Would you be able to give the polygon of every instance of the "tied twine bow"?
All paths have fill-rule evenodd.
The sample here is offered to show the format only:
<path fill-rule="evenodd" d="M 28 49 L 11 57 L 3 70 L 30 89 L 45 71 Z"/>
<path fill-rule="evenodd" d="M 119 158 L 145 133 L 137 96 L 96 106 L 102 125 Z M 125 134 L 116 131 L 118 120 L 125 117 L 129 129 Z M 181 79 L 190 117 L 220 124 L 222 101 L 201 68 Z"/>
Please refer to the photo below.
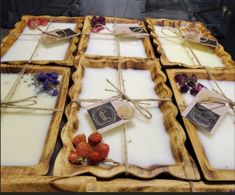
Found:
<path fill-rule="evenodd" d="M 213 89 L 213 91 L 223 97 L 219 98 L 220 97 L 210 97 L 202 98 L 200 101 L 200 103 L 215 103 L 220 104 L 222 105 L 218 107 L 222 107 L 228 105 L 232 110 L 235 115 L 235 102 L 230 99 L 226 96 L 214 77 L 210 72 L 210 71 L 206 66 L 202 65 L 202 64 L 198 58 L 195 53 L 187 42 L 185 38 L 185 37 L 180 29 L 181 28 L 177 28 L 177 31 L 172 29 L 166 28 L 162 28 L 161 31 L 161 33 L 165 35 L 167 37 L 160 37 L 163 38 L 181 38 L 184 42 L 186 46 L 190 51 L 196 60 L 199 66 L 200 66 L 206 70 L 209 77 L 215 84 L 219 90 L 220 91 Z M 176 35 L 174 35 L 172 36 L 164 32 L 167 30 L 171 32 Z M 203 40 L 206 42 L 208 40 L 207 37 L 203 36 Z M 192 34 L 191 34 L 191 36 L 196 36 Z"/>
<path fill-rule="evenodd" d="M 29 106 L 34 105 L 38 102 L 34 99 L 38 96 L 30 96 L 30 97 L 17 100 L 9 101 L 2 102 L 1 100 L 1 107 L 15 107 L 19 106 L 20 103 L 22 107 L 23 106 Z M 21 103 L 26 103 L 22 105 Z"/>
<path fill-rule="evenodd" d="M 142 35 L 141 33 L 132 33 L 134 34 L 126 33 L 122 33 L 110 30 L 109 28 L 101 24 L 99 24 L 95 26 L 97 27 L 95 28 L 101 27 L 106 29 L 110 32 L 108 33 L 100 33 L 98 34 L 110 35 L 114 35 L 115 37 L 117 49 L 118 57 L 119 57 L 118 64 L 118 75 L 119 87 L 117 87 L 107 79 L 106 80 L 114 89 L 115 90 L 106 89 L 104 90 L 118 93 L 118 96 L 125 100 L 126 100 L 132 103 L 133 105 L 145 118 L 150 119 L 152 118 L 152 114 L 145 108 L 140 105 L 141 103 L 139 102 L 144 101 L 171 101 L 171 99 L 146 99 L 134 100 L 130 98 L 125 94 L 125 90 L 124 81 L 121 69 L 121 64 L 122 62 L 120 58 L 121 57 L 120 52 L 120 38 L 133 38 L 135 39 L 139 37 L 137 35 L 141 34 Z M 128 151 L 127 143 L 126 126 L 125 124 L 124 124 L 122 125 L 123 129 L 124 146 L 125 164 L 125 174 L 128 175 L 129 173 Z M 80 101 L 86 101 L 88 100 L 79 100 L 74 102 L 80 103 Z M 98 101 L 94 99 L 90 100 L 88 101 Z"/>
<path fill-rule="evenodd" d="M 115 30 L 112 30 L 105 25 L 101 24 L 96 24 L 94 28 L 92 29 L 95 30 L 91 32 L 95 33 L 97 33 L 103 35 L 112 35 L 116 37 L 114 38 L 134 38 L 132 39 L 140 38 L 144 38 L 150 35 L 146 32 L 147 33 L 142 33 L 141 34 L 142 30 L 141 28 L 137 28 L 132 30 L 133 33 L 127 32 L 121 32 L 123 31 L 118 32 L 114 29 Z M 105 32 L 99 33 L 94 31 L 96 31 L 96 29 L 101 29 L 99 28 L 105 29 L 109 32 L 107 33 L 103 33 Z M 116 24 L 115 22 L 115 26 L 116 28 Z"/>
<path fill-rule="evenodd" d="M 124 100 L 126 100 L 132 103 L 133 105 L 145 118 L 150 119 L 152 118 L 152 114 L 145 108 L 140 105 L 139 101 L 136 101 L 130 98 L 126 95 L 111 82 L 107 79 L 105 80 L 116 90 L 105 89 L 105 91 L 109 91 L 118 93 L 118 96 L 122 98 Z"/>
<path fill-rule="evenodd" d="M 51 108 L 50 108 L 30 107 L 33 105 L 37 104 L 37 100 L 34 99 L 38 97 L 36 96 L 30 96 L 30 97 L 19 99 L 18 100 L 6 101 L 2 102 L 1 100 L 1 108 L 11 108 L 18 109 L 35 110 L 52 111 L 60 111 L 60 112 L 63 110 Z"/>
<path fill-rule="evenodd" d="M 214 109 L 221 108 L 219 107 L 229 106 L 231 110 L 235 113 L 235 102 L 228 98 L 224 95 L 220 93 L 216 92 L 218 91 L 212 90 L 214 91 L 223 97 L 219 98 L 221 97 L 205 97 L 203 98 L 198 102 L 202 103 L 211 104 L 215 103 L 217 104 L 221 104 L 221 106 L 219 106 L 212 109 Z"/>
<path fill-rule="evenodd" d="M 193 40 L 195 41 L 200 38 L 200 43 L 205 43 L 209 40 L 207 36 L 202 35 L 199 30 L 195 29 L 196 30 L 190 30 L 186 28 L 185 27 L 185 31 L 181 31 L 180 28 L 176 28 L 178 29 L 176 30 L 169 28 L 163 27 L 165 28 L 161 28 L 161 33 L 167 37 L 165 37 L 157 36 L 160 38 L 180 38 L 184 40 L 189 40 L 193 41 Z M 165 32 L 167 31 L 172 33 L 175 35 L 170 35 Z"/>

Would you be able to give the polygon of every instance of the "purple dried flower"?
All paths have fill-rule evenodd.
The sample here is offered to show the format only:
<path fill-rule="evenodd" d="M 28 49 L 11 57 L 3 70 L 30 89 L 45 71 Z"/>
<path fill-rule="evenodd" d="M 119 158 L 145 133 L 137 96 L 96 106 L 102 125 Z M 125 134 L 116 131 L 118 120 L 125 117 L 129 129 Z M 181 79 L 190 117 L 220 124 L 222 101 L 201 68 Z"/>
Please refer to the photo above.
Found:
<path fill-rule="evenodd" d="M 99 24 L 101 25 L 105 25 L 105 17 L 101 16 L 93 16 L 90 22 L 92 30 L 92 32 L 98 32 L 104 28 L 102 26 L 98 26 Z"/>
<path fill-rule="evenodd" d="M 186 84 L 188 80 L 188 76 L 186 74 L 182 73 L 183 74 L 177 74 L 175 77 L 175 81 L 181 86 Z"/>
<path fill-rule="evenodd" d="M 105 25 L 105 17 L 101 16 L 100 16 L 98 20 L 99 23 L 103 25 Z"/>
<path fill-rule="evenodd" d="M 58 94 L 59 93 L 57 89 L 54 89 L 52 93 L 52 96 L 57 96 Z"/>
<path fill-rule="evenodd" d="M 51 82 L 51 84 L 55 85 L 59 84 L 59 81 L 55 79 L 52 79 Z"/>
<path fill-rule="evenodd" d="M 48 91 L 49 89 L 49 83 L 47 82 L 43 82 L 43 90 Z"/>
<path fill-rule="evenodd" d="M 195 74 L 193 74 L 188 80 L 187 84 L 189 85 L 187 86 L 194 87 L 195 86 L 197 82 L 197 78 Z"/>
<path fill-rule="evenodd" d="M 191 88 L 190 93 L 192 95 L 196 96 L 200 91 L 203 87 L 206 87 L 200 83 L 196 83 L 198 84 L 196 85 L 195 86 Z"/>
<path fill-rule="evenodd" d="M 42 72 L 41 72 L 37 74 L 37 79 L 40 81 L 44 81 L 46 78 L 46 74 Z"/>
<path fill-rule="evenodd" d="M 50 72 L 52 73 L 48 73 L 47 75 L 54 79 L 58 79 L 58 74 L 54 72 Z"/>
<path fill-rule="evenodd" d="M 189 86 L 185 84 L 186 85 L 182 85 L 180 88 L 180 92 L 183 93 L 187 93 L 188 89 L 189 91 Z"/>

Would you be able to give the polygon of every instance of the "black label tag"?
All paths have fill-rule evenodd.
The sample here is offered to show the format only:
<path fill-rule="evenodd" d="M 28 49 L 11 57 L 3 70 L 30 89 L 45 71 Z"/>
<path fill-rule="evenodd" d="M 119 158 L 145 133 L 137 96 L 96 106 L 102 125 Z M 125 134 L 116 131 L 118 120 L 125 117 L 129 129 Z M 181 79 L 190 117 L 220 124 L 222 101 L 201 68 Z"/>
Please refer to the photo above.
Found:
<path fill-rule="evenodd" d="M 129 28 L 132 32 L 139 33 L 147 33 L 143 28 L 139 27 L 129 27 Z"/>
<path fill-rule="evenodd" d="M 201 37 L 200 39 L 200 43 L 201 43 L 208 46 L 215 47 L 217 46 L 217 41 L 205 38 L 206 37 Z"/>
<path fill-rule="evenodd" d="M 116 127 L 126 123 L 132 118 L 134 117 L 134 113 L 129 107 L 131 108 L 128 102 L 116 97 L 110 97 L 112 98 L 105 99 L 99 102 L 97 102 L 91 105 L 87 110 L 88 114 L 96 129 L 98 131 L 101 133 L 108 131 Z"/>
<path fill-rule="evenodd" d="M 186 116 L 191 122 L 195 124 L 201 128 L 206 130 L 210 132 L 211 132 L 216 123 L 220 117 L 220 115 L 219 115 L 207 108 L 198 103 L 194 105 L 194 106 Z"/>
<path fill-rule="evenodd" d="M 98 130 L 105 127 L 117 122 L 121 120 L 122 119 L 118 116 L 116 111 L 112 104 L 109 102 L 104 104 L 88 110 L 88 112 L 97 130 Z"/>
<path fill-rule="evenodd" d="M 78 34 L 71 29 L 69 28 L 67 29 L 59 30 L 55 32 L 55 33 L 61 37 L 67 37 L 72 36 Z"/>
<path fill-rule="evenodd" d="M 183 112 L 182 115 L 189 119 L 189 120 L 201 129 L 203 129 L 212 134 L 213 132 L 218 126 L 223 119 L 226 114 L 229 110 L 229 106 L 228 106 L 222 101 L 225 100 L 223 97 L 216 93 L 206 88 L 203 88 L 196 96 L 194 99 L 187 107 Z M 216 102 L 219 98 L 220 102 Z"/>

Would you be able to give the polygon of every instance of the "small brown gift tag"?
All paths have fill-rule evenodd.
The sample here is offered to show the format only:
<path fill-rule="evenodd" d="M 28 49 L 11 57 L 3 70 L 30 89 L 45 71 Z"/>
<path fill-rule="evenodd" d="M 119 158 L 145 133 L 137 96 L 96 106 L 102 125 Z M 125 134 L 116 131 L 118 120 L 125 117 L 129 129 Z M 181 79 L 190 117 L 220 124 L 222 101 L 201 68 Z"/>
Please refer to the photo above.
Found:
<path fill-rule="evenodd" d="M 189 119 L 190 121 L 202 129 L 203 129 L 211 133 L 217 128 L 219 124 L 223 119 L 226 113 L 229 111 L 230 107 L 225 103 L 223 103 L 223 99 L 225 101 L 226 99 L 220 95 L 206 88 L 203 88 L 197 95 L 187 108 L 183 111 L 182 115 Z"/>
<path fill-rule="evenodd" d="M 115 25 L 113 28 L 114 32 L 120 35 L 123 35 L 125 37 L 129 37 L 127 36 L 138 38 L 145 38 L 149 36 L 148 32 L 146 31 L 141 27 L 125 26 L 119 26 Z"/>
<path fill-rule="evenodd" d="M 73 37 L 79 35 L 79 33 L 77 33 L 71 29 L 69 28 L 67 29 L 58 29 L 46 32 L 43 33 L 41 38 L 41 42 L 44 43 L 51 43 L 56 42 L 62 40 L 68 39 Z"/>
<path fill-rule="evenodd" d="M 128 101 L 115 97 L 111 97 L 111 98 L 106 99 L 96 103 L 92 105 L 87 109 L 89 116 L 95 127 L 98 132 L 102 133 L 108 131 L 116 127 L 126 123 L 132 118 L 133 118 L 135 114 L 135 110 L 134 109 L 128 102 Z"/>

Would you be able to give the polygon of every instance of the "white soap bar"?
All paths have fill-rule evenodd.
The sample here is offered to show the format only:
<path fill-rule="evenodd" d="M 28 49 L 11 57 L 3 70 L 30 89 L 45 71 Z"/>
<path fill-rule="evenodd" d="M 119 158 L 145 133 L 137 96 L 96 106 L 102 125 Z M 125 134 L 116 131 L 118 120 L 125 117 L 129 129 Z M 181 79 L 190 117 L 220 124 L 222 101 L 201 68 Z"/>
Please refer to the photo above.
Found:
<path fill-rule="evenodd" d="M 113 89 L 112 86 L 105 80 L 107 79 L 113 83 L 116 87 L 118 84 L 117 80 L 118 78 L 117 72 L 115 69 L 109 68 L 85 68 L 84 76 L 82 80 L 82 88 L 81 92 L 79 96 L 82 99 L 95 99 L 93 98 L 101 99 L 108 98 L 112 96 L 116 95 L 116 93 L 105 91 L 105 89 Z"/>
<path fill-rule="evenodd" d="M 85 52 L 87 54 L 93 55 L 112 56 L 118 56 L 118 50 L 117 43 L 113 35 L 100 35 L 103 33 L 112 33 L 113 27 L 114 24 L 110 23 L 105 24 L 110 30 L 109 32 L 106 28 L 98 33 L 91 33 L 87 48 Z M 142 39 L 122 39 L 124 38 L 120 39 L 120 56 L 125 57 L 134 57 L 147 58 L 146 52 L 143 44 Z M 132 26 L 139 26 L 136 24 L 116 24 L 119 26 L 127 26 L 125 25 Z"/>
<path fill-rule="evenodd" d="M 140 70 L 126 69 L 122 69 L 122 72 L 125 86 L 126 92 L 130 98 L 139 99 L 154 98 L 158 97 L 157 96 L 154 90 L 155 86 L 155 85 L 151 78 L 151 74 L 149 70 Z"/>
<path fill-rule="evenodd" d="M 207 157 L 212 168 L 219 169 L 235 169 L 235 127 L 234 123 L 235 119 L 234 115 L 231 110 L 225 117 L 218 127 L 212 134 L 210 134 L 202 130 L 197 130 L 197 134 L 202 145 L 205 151 Z M 235 99 L 235 81 L 216 81 L 227 97 L 234 101 Z M 213 81 L 203 80 L 197 80 L 203 85 L 210 89 L 217 89 Z M 194 97 L 188 93 L 183 95 L 186 104 L 189 105 L 192 101 Z"/>
<path fill-rule="evenodd" d="M 6 53 L 1 59 L 2 62 L 9 61 L 28 61 L 33 54 L 34 51 L 38 43 L 38 41 L 40 38 L 40 36 L 38 35 L 20 35 L 18 39 L 15 42 L 9 49 Z"/>
<path fill-rule="evenodd" d="M 64 60 L 67 51 L 70 43 L 70 40 L 65 40 L 54 43 L 48 44 L 43 44 L 39 43 L 39 45 L 38 45 L 39 38 L 40 40 L 41 35 L 34 35 L 36 34 L 40 34 L 41 32 L 37 30 L 31 30 L 27 27 L 26 26 L 22 33 L 12 46 L 10 48 L 7 53 L 3 56 L 1 60 L 4 62 L 5 61 L 28 61 L 33 54 L 32 60 Z M 47 31 L 58 29 L 63 29 L 70 28 L 75 31 L 76 23 L 51 23 L 48 28 Z M 42 30 L 46 30 L 47 27 L 40 27 Z M 36 48 L 34 55 L 33 53 Z M 37 44 L 38 48 L 36 50 Z"/>
<path fill-rule="evenodd" d="M 47 44 L 43 44 L 41 42 L 33 57 L 32 60 L 64 60 L 66 56 L 65 56 L 70 44 L 70 39 L 66 39 L 68 40 L 59 41 L 54 43 Z M 52 23 L 49 27 L 47 31 L 55 30 L 56 29 L 63 29 L 70 28 L 75 31 L 76 23 Z"/>
<path fill-rule="evenodd" d="M 155 33 L 157 34 L 159 41 L 164 52 L 166 56 L 170 62 L 174 62 L 183 63 L 187 65 L 199 65 L 197 61 L 191 52 L 183 43 L 182 39 L 178 38 L 167 37 L 167 36 L 161 32 L 164 27 L 158 26 L 154 26 Z M 188 42 L 192 50 L 195 54 L 203 66 L 216 67 L 223 67 L 224 65 L 221 60 L 215 53 L 212 49 L 206 46 Z M 164 33 L 165 33 L 170 36 L 177 36 L 168 30 L 164 30 Z M 176 30 L 173 27 L 172 30 Z"/>
<path fill-rule="evenodd" d="M 128 154 L 128 160 L 129 164 L 133 164 L 145 168 L 147 168 L 153 165 L 170 165 L 175 164 L 175 162 L 171 149 L 170 139 L 164 125 L 163 116 L 159 108 L 148 108 L 152 115 L 152 117 L 150 120 L 140 117 L 135 118 L 132 122 L 127 124 L 127 128 Z"/>
<path fill-rule="evenodd" d="M 163 165 L 176 164 L 172 154 L 169 136 L 164 126 L 163 116 L 155 101 L 154 108 L 148 108 L 153 116 L 151 120 L 146 120 L 136 111 L 136 118 L 127 124 L 127 128 L 126 132 L 127 137 L 128 163 L 145 168 L 155 165 Z M 151 78 L 150 72 L 147 70 L 134 70 L 128 69 L 126 70 L 122 70 L 126 88 L 126 94 L 133 98 L 158 98 L 154 91 L 154 84 Z M 109 68 L 96 69 L 86 68 L 84 78 L 82 82 L 83 86 L 81 96 L 83 98 L 98 98 L 102 97 L 99 89 L 103 89 L 107 87 L 105 80 L 108 74 L 117 80 L 114 74 L 118 74 L 117 70 Z M 110 158 L 121 163 L 125 163 L 124 136 L 122 125 L 103 134 L 104 142 L 110 145 L 110 152 L 108 158 Z M 88 115 L 86 110 L 83 108 L 78 112 L 79 124 L 77 134 L 85 133 L 88 137 L 90 133 L 95 132 L 95 128 Z M 88 93 L 87 88 L 91 88 L 93 90 Z M 96 81 L 95 86 L 90 86 L 93 85 L 93 81 Z M 88 105 L 82 104 L 86 107 Z"/>
<path fill-rule="evenodd" d="M 8 109 L 2 111 L 1 118 L 1 166 L 30 166 L 37 165 L 40 159 L 44 146 L 48 130 L 51 120 L 53 112 L 48 111 L 38 111 L 15 109 Z M 24 75 L 16 89 L 16 93 L 12 96 L 11 100 L 15 100 L 29 97 L 35 95 L 35 86 L 33 85 L 29 86 L 31 82 L 32 75 Z M 1 73 L 1 101 L 6 96 L 10 88 L 16 79 L 19 74 L 7 74 Z M 33 107 L 54 108 L 56 101 L 57 97 L 54 97 L 43 94 L 38 94 L 37 104 Z"/>

